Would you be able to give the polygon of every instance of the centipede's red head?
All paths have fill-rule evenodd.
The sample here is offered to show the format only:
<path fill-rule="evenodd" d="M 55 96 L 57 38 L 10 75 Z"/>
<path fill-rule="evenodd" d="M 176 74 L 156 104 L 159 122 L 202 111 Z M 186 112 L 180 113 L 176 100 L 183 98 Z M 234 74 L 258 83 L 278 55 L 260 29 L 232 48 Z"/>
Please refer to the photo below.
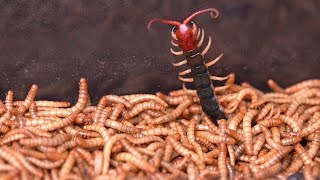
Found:
<path fill-rule="evenodd" d="M 156 22 L 160 22 L 166 24 L 172 25 L 176 26 L 173 29 L 172 33 L 172 37 L 178 44 L 181 49 L 185 51 L 189 51 L 194 49 L 196 47 L 197 43 L 197 38 L 198 30 L 195 24 L 190 21 L 196 16 L 203 13 L 207 12 L 211 12 L 211 17 L 215 18 L 218 17 L 219 13 L 217 9 L 213 8 L 208 8 L 210 9 L 205 9 L 194 13 L 187 18 L 181 23 L 177 21 L 164 20 L 162 19 L 156 18 L 151 20 L 148 24 L 148 28 L 150 31 L 152 23 Z"/>

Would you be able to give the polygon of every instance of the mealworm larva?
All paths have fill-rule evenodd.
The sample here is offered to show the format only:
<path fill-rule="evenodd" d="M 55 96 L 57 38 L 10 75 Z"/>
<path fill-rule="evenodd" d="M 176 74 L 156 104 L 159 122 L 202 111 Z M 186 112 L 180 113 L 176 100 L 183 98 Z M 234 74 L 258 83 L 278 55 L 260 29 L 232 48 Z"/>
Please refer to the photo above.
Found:
<path fill-rule="evenodd" d="M 86 79 L 82 78 L 81 77 L 79 84 L 79 95 L 77 103 L 72 107 L 68 109 L 69 111 L 70 109 L 71 113 L 77 113 L 81 112 L 86 105 L 88 97 L 88 88 Z"/>
<path fill-rule="evenodd" d="M 258 96 L 254 90 L 250 88 L 246 88 L 242 89 L 242 90 L 238 92 L 236 97 L 228 106 L 228 108 L 232 108 L 233 109 L 229 112 L 229 111 L 226 113 L 231 113 L 232 112 L 237 108 L 239 104 L 242 100 L 245 97 L 249 95 L 251 98 L 251 103 L 253 104 L 257 102 L 258 98 Z"/>
<path fill-rule="evenodd" d="M 132 105 L 134 105 L 142 102 L 149 101 L 154 101 L 159 104 L 163 106 L 164 107 L 168 107 L 168 104 L 160 98 L 158 96 L 150 94 L 136 94 L 135 97 L 131 98 L 126 98 L 129 96 L 124 96 L 124 97 L 129 100 Z"/>
<path fill-rule="evenodd" d="M 309 79 L 311 80 L 306 80 L 291 86 L 287 87 L 285 90 L 286 93 L 291 94 L 301 90 L 302 89 L 311 88 L 320 87 L 320 80 L 318 79 Z"/>
<path fill-rule="evenodd" d="M 129 162 L 133 164 L 138 167 L 138 168 L 147 172 L 152 173 L 156 172 L 157 168 L 153 165 L 147 161 L 143 159 L 140 159 L 136 157 L 129 153 L 120 153 L 116 155 L 115 159 L 118 161 L 124 161 Z"/>
<path fill-rule="evenodd" d="M 265 179 L 273 176 L 280 172 L 282 170 L 281 165 L 281 163 L 279 162 L 275 164 L 270 167 L 266 168 L 267 169 L 262 169 L 257 172 L 254 173 L 254 177 L 257 179 Z"/>
<path fill-rule="evenodd" d="M 165 162 L 170 162 L 171 161 L 171 157 L 173 152 L 173 147 L 170 143 L 166 143 L 166 146 L 164 152 L 163 159 L 161 159 Z"/>
<path fill-rule="evenodd" d="M 198 172 L 196 167 L 194 163 L 193 162 L 189 162 L 187 165 L 187 169 L 188 179 L 191 180 L 196 180 L 198 178 L 199 174 L 199 172 Z"/>
<path fill-rule="evenodd" d="M 144 102 L 137 104 L 132 108 L 129 110 L 124 112 L 123 115 L 125 119 L 129 119 L 134 116 L 135 116 L 141 112 L 147 110 L 157 110 L 161 111 L 165 110 L 165 107 L 155 102 L 151 102 L 153 101 L 149 102 Z"/>
<path fill-rule="evenodd" d="M 105 141 L 106 142 L 107 142 L 111 135 L 107 130 L 105 127 L 99 125 L 93 124 L 91 125 L 85 125 L 83 128 L 87 130 L 96 131 L 98 132 Z"/>
<path fill-rule="evenodd" d="M 224 129 L 223 132 L 224 133 L 232 137 L 241 142 L 244 142 L 244 138 L 243 134 L 238 132 L 231 129 Z"/>
<path fill-rule="evenodd" d="M 203 137 L 198 136 L 197 138 L 196 136 L 196 141 L 203 146 L 207 147 L 209 150 L 212 150 L 216 148 L 210 141 Z"/>
<path fill-rule="evenodd" d="M 237 129 L 239 124 L 243 119 L 243 118 L 245 115 L 247 111 L 246 104 L 243 102 L 242 101 L 239 105 L 239 112 L 234 115 L 234 116 L 229 119 L 228 128 L 229 129 L 235 130 Z"/>
<path fill-rule="evenodd" d="M 222 143 L 220 144 L 219 145 L 218 165 L 218 169 L 220 173 L 220 178 L 223 179 L 227 179 L 228 175 L 227 167 L 226 165 L 226 161 L 227 151 L 226 144 Z"/>
<path fill-rule="evenodd" d="M 38 101 L 33 101 L 36 105 L 38 107 L 48 107 L 52 108 L 59 107 L 66 107 L 70 106 L 70 102 L 66 102 L 54 101 L 48 101 L 40 100 Z M 24 101 L 14 101 L 13 104 L 15 106 L 22 106 L 24 103 Z"/>
<path fill-rule="evenodd" d="M 94 169 L 95 175 L 97 175 L 101 174 L 102 170 L 103 160 L 103 155 L 102 151 L 98 150 L 94 150 L 96 151 L 93 151 L 94 165 Z"/>
<path fill-rule="evenodd" d="M 272 135 L 268 128 L 267 128 L 262 125 L 260 125 L 260 129 L 261 129 L 265 137 L 265 139 L 267 142 L 269 146 L 270 144 L 271 148 L 278 150 L 282 149 L 283 148 L 280 144 L 279 142 L 275 142 L 272 138 Z M 280 142 L 280 137 L 279 140 Z"/>
<path fill-rule="evenodd" d="M 253 155 L 256 155 L 254 156 L 258 155 L 259 152 L 263 146 L 265 142 L 265 136 L 262 134 L 257 137 L 255 143 L 254 141 L 253 150 Z"/>
<path fill-rule="evenodd" d="M 170 142 L 175 150 L 179 153 L 184 156 L 189 155 L 191 155 L 191 159 L 195 162 L 199 169 L 201 171 L 205 169 L 205 165 L 203 160 L 200 158 L 198 154 L 194 153 L 194 152 L 189 150 L 180 144 L 180 142 L 173 137 L 172 136 L 168 136 L 167 138 L 168 142 Z"/>
<path fill-rule="evenodd" d="M 267 83 L 271 90 L 275 91 L 273 92 L 284 93 L 284 89 L 277 84 L 274 80 L 270 79 L 267 81 Z"/>
<path fill-rule="evenodd" d="M 118 119 L 118 118 L 123 110 L 124 110 L 124 104 L 119 103 L 115 105 L 112 109 L 112 111 L 110 115 L 109 119 L 114 120 Z"/>
<path fill-rule="evenodd" d="M 17 151 L 16 151 L 12 149 L 7 146 L 2 146 L 2 150 L 6 151 L 7 152 L 12 156 L 16 157 L 17 159 L 25 169 L 34 175 L 39 177 L 43 177 L 43 172 L 39 169 L 38 169 L 29 163 L 22 154 Z"/>
<path fill-rule="evenodd" d="M 57 151 L 58 153 L 62 153 L 66 151 L 67 149 L 72 148 L 77 146 L 77 142 L 73 140 L 69 140 L 71 141 L 67 141 L 62 144 L 61 145 L 57 147 Z"/>
<path fill-rule="evenodd" d="M 111 151 L 114 144 L 118 141 L 126 137 L 129 134 L 117 134 L 113 136 L 109 139 L 109 141 L 105 143 L 103 151 L 103 163 L 102 174 L 104 175 L 108 174 L 109 170 L 110 162 Z"/>
<path fill-rule="evenodd" d="M 76 150 L 79 154 L 90 166 L 94 166 L 94 163 L 92 155 L 86 150 L 82 148 L 78 147 L 77 146 Z"/>
<path fill-rule="evenodd" d="M 259 167 L 260 169 L 265 168 L 267 168 L 275 164 L 281 160 L 283 158 L 289 154 L 293 149 L 293 147 L 291 146 L 285 146 L 285 147 L 279 150 L 269 159 L 264 163 L 259 165 Z"/>
<path fill-rule="evenodd" d="M 275 127 L 281 125 L 279 124 L 283 124 L 282 123 L 281 119 L 277 119 L 271 118 L 272 119 L 268 119 L 260 121 L 259 123 L 252 128 L 252 135 L 256 135 L 262 132 L 260 126 L 261 125 L 267 128 L 271 127 Z"/>
<path fill-rule="evenodd" d="M 141 130 L 135 127 L 125 125 L 118 122 L 114 120 L 108 119 L 107 119 L 104 125 L 107 127 L 110 127 L 119 131 L 132 134 L 139 133 L 140 131 Z"/>
<path fill-rule="evenodd" d="M 175 131 L 171 129 L 165 128 L 153 128 L 153 129 L 141 131 L 140 133 L 144 135 L 153 136 L 158 136 L 162 135 L 163 136 L 167 136 L 174 135 L 175 133 Z"/>
<path fill-rule="evenodd" d="M 22 166 L 20 161 L 18 161 L 17 157 L 13 156 L 7 151 L 5 150 L 1 147 L 0 148 L 0 157 L 5 160 L 10 164 L 14 166 L 16 168 L 20 170 L 24 169 L 23 168 L 23 166 Z"/>
<path fill-rule="evenodd" d="M 65 142 L 71 139 L 71 136 L 67 134 L 59 134 L 52 137 L 53 138 L 40 137 L 28 139 L 21 139 L 19 142 L 20 144 L 31 147 L 38 146 L 55 146 L 60 145 Z"/>
<path fill-rule="evenodd" d="M 244 83 L 241 83 L 241 86 L 245 88 L 250 88 L 254 90 L 258 96 L 260 96 L 264 94 L 261 90 L 259 90 L 250 84 L 246 82 L 242 82 Z"/>
<path fill-rule="evenodd" d="M 95 112 L 94 116 L 93 117 L 93 123 L 98 123 L 102 112 L 105 108 L 107 104 L 107 99 L 104 97 L 102 97 L 99 101 L 96 107 L 94 112 Z M 105 113 L 105 114 L 109 114 L 108 116 L 110 115 L 111 111 L 111 110 L 112 109 L 108 108 Z"/>
<path fill-rule="evenodd" d="M 269 111 L 273 109 L 275 105 L 273 104 L 275 103 L 269 102 L 271 103 L 267 103 L 266 106 L 265 104 L 258 114 L 256 119 L 259 120 L 263 119 L 269 112 Z M 269 119 L 268 117 L 267 119 Z"/>
<path fill-rule="evenodd" d="M 92 166 L 88 166 L 88 165 L 79 154 L 77 150 L 77 153 L 74 153 L 76 162 L 78 164 L 76 165 L 79 169 L 79 171 L 80 177 L 85 178 L 91 179 L 94 173 L 92 168 L 90 167 Z"/>
<path fill-rule="evenodd" d="M 140 153 L 135 147 L 131 146 L 128 140 L 126 139 L 121 139 L 120 141 L 124 147 L 129 153 L 130 151 L 130 153 L 138 158 L 142 159 L 143 157 Z"/>
<path fill-rule="evenodd" d="M 157 136 L 149 135 L 141 137 L 138 138 L 131 135 L 128 135 L 126 138 L 131 142 L 134 144 L 142 144 L 156 141 L 160 142 L 164 142 L 164 141 L 161 137 Z"/>
<path fill-rule="evenodd" d="M 32 85 L 23 104 L 18 108 L 18 113 L 21 115 L 25 113 L 28 108 L 29 108 L 31 104 L 34 100 L 35 97 L 38 90 L 38 86 L 34 84 L 35 85 Z"/>
<path fill-rule="evenodd" d="M 190 106 L 193 103 L 191 99 L 187 99 L 180 104 L 178 106 L 174 111 L 169 114 L 162 116 L 152 120 L 149 120 L 150 124 L 160 124 L 172 121 L 179 117 L 183 112 L 183 110 Z"/>
<path fill-rule="evenodd" d="M 320 129 L 320 112 L 317 112 L 311 117 L 314 118 L 315 121 L 316 122 L 311 125 L 307 126 L 307 127 L 302 129 L 301 131 L 297 132 L 298 136 L 300 137 L 304 137 L 309 135 L 310 134 L 311 134 Z"/>
<path fill-rule="evenodd" d="M 189 155 L 182 157 L 172 162 L 175 167 L 180 170 L 184 170 L 186 168 L 188 161 L 190 161 L 191 156 Z"/>
<path fill-rule="evenodd" d="M 0 133 L 4 133 L 3 134 L 7 133 L 10 129 L 10 127 L 6 125 L 2 124 L 0 124 Z"/>
<path fill-rule="evenodd" d="M 305 166 L 313 164 L 312 160 L 307 152 L 300 143 L 299 143 L 294 146 L 296 147 L 294 147 L 296 152 L 298 156 L 302 161 Z"/>
<path fill-rule="evenodd" d="M 221 133 L 220 129 L 209 119 L 211 118 L 208 118 L 205 114 L 202 119 L 210 128 L 212 133 L 219 134 Z"/>
<path fill-rule="evenodd" d="M 53 122 L 48 124 L 45 124 L 38 126 L 39 129 L 45 131 L 51 131 L 62 128 L 63 127 L 70 125 L 74 120 L 77 116 L 77 114 L 73 113 L 64 118 L 60 121 Z"/>
<path fill-rule="evenodd" d="M 126 107 L 130 109 L 132 106 L 132 104 L 125 98 L 120 96 L 114 95 L 107 95 L 105 96 L 104 96 L 108 101 L 119 104 L 124 104 L 125 106 Z"/>
<path fill-rule="evenodd" d="M 205 131 L 198 131 L 195 133 L 196 137 L 202 137 L 208 140 L 212 143 L 218 144 L 220 143 L 231 144 L 235 144 L 235 139 L 230 137 L 224 136 L 215 135 L 209 132 Z"/>
<path fill-rule="evenodd" d="M 187 100 L 190 99 L 190 96 L 185 95 L 181 96 L 168 96 L 160 92 L 157 92 L 156 95 L 157 96 L 162 99 L 167 103 L 170 105 L 178 105 Z"/>
<path fill-rule="evenodd" d="M 32 157 L 26 157 L 27 160 L 33 164 L 41 168 L 46 169 L 51 169 L 60 167 L 64 162 L 64 159 L 62 159 L 55 161 L 51 162 L 53 161 L 44 160 L 40 160 L 36 158 Z"/>
<path fill-rule="evenodd" d="M 75 162 L 75 152 L 74 150 L 70 152 L 67 158 L 61 168 L 59 174 L 60 178 L 63 179 L 69 174 Z"/>
<path fill-rule="evenodd" d="M 166 144 L 165 143 L 157 142 L 153 142 L 155 143 L 150 143 L 152 144 L 148 145 L 146 149 L 151 151 L 155 151 L 160 148 L 165 148 Z"/>
<path fill-rule="evenodd" d="M 252 120 L 254 117 L 258 112 L 258 111 L 253 109 L 249 109 L 247 113 L 245 115 L 243 119 L 243 130 L 244 144 L 244 148 L 246 152 L 249 156 L 253 155 L 253 149 L 252 136 L 251 124 Z"/>
<path fill-rule="evenodd" d="M 90 148 L 102 146 L 106 143 L 105 142 L 103 138 L 94 138 L 84 139 L 77 137 L 74 138 L 74 139 L 78 145 L 84 148 Z"/>
<path fill-rule="evenodd" d="M 5 106 L 8 112 L 11 112 L 13 108 L 13 91 L 8 91 L 6 97 L 5 102 Z"/>

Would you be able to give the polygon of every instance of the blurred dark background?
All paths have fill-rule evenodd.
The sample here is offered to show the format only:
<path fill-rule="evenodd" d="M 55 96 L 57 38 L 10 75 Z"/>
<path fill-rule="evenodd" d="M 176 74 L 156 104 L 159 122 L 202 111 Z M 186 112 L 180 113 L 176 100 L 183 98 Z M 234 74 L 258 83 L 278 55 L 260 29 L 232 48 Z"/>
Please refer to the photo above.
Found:
<path fill-rule="evenodd" d="M 109 94 L 152 93 L 159 91 L 167 92 L 181 87 L 181 83 L 177 77 L 178 70 L 170 64 L 178 58 L 172 56 L 169 50 L 170 46 L 170 26 L 155 23 L 151 32 L 145 27 L 149 20 L 155 17 L 159 17 L 176 20 L 181 20 L 198 10 L 210 7 L 216 7 L 221 13 L 219 19 L 211 19 L 207 13 L 194 19 L 198 26 L 204 28 L 207 36 L 211 35 L 213 39 L 213 47 L 206 57 L 212 59 L 221 53 L 225 53 L 223 59 L 210 70 L 217 75 L 225 75 L 231 72 L 236 72 L 238 82 L 246 81 L 259 88 L 267 90 L 266 81 L 272 79 L 285 86 L 307 79 L 320 77 L 320 8 L 320 1 L 316 0 L 310 1 L 286 0 L 253 1 L 245 0 L 234 1 L 230 0 L 209 1 L 189 0 L 130 0 L 64 0 L 56 1 L 36 0 L 0 1 L 0 96 L 2 100 L 9 89 L 15 91 L 15 99 L 23 99 L 28 91 L 31 85 L 35 83 L 39 85 L 39 92 L 36 99 L 67 100 L 74 102 L 78 95 L 78 82 L 81 77 L 88 78 L 90 95 L 96 100 L 103 95 Z"/>

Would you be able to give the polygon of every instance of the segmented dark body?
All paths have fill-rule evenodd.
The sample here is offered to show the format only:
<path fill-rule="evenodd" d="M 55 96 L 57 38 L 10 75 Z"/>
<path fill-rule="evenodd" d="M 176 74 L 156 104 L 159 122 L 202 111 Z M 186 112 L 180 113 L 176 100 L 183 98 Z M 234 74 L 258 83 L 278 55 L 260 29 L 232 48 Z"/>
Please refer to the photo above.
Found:
<path fill-rule="evenodd" d="M 187 64 L 190 66 L 192 75 L 194 80 L 194 85 L 196 89 L 198 97 L 199 97 L 200 101 L 200 105 L 201 105 L 204 112 L 209 116 L 212 121 L 216 123 L 218 119 L 226 119 L 225 115 L 221 110 L 213 89 L 214 88 L 211 80 L 209 72 L 205 64 L 205 61 L 203 56 L 202 56 L 198 47 L 197 47 L 190 51 L 184 51 L 185 57 L 186 55 Z"/>

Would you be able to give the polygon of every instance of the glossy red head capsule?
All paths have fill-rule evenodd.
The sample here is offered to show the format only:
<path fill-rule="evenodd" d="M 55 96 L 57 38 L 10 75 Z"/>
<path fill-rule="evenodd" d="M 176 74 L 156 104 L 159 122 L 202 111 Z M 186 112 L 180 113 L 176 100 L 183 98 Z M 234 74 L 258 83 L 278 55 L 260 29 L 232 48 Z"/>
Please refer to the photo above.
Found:
<path fill-rule="evenodd" d="M 198 29 L 195 24 L 190 21 L 196 16 L 200 14 L 202 14 L 206 12 L 211 12 L 211 17 L 214 18 L 218 17 L 219 13 L 217 9 L 213 8 L 209 8 L 194 13 L 187 18 L 181 23 L 177 21 L 164 20 L 162 19 L 156 18 L 151 20 L 148 24 L 148 28 L 150 31 L 152 23 L 156 22 L 160 22 L 165 24 L 174 25 L 175 27 L 173 30 L 172 34 L 172 38 L 177 42 L 180 48 L 184 51 L 189 51 L 194 49 L 197 45 L 197 39 Z"/>

